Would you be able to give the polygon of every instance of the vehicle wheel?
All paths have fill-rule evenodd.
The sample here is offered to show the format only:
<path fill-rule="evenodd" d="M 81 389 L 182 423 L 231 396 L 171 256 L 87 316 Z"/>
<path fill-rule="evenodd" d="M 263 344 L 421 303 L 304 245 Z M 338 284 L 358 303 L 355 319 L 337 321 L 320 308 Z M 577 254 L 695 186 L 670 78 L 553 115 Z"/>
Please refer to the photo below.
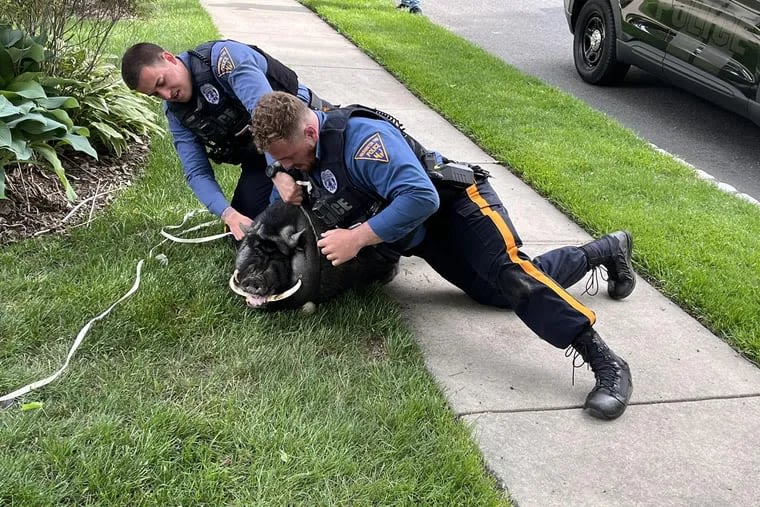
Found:
<path fill-rule="evenodd" d="M 613 84 L 622 80 L 631 65 L 618 62 L 616 55 L 616 31 L 612 9 L 608 0 L 589 0 L 581 9 L 575 26 L 573 48 L 575 67 L 582 79 L 588 83 L 602 85 Z"/>

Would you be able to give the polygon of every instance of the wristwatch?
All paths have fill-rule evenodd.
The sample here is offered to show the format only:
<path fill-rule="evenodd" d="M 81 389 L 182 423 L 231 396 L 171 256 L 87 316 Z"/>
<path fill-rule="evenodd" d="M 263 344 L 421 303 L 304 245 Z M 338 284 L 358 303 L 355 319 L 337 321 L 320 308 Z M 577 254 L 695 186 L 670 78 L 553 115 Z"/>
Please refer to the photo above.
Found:
<path fill-rule="evenodd" d="M 265 172 L 266 177 L 270 178 L 270 179 L 274 177 L 278 172 L 284 171 L 284 169 L 280 163 L 276 161 L 271 164 L 267 165 Z"/>

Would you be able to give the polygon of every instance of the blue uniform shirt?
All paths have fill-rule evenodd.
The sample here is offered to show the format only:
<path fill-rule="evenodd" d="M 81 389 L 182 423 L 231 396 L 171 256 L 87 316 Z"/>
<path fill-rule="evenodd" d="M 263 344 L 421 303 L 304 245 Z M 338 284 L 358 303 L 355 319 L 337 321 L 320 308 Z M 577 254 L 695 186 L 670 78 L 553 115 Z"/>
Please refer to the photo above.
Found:
<path fill-rule="evenodd" d="M 266 59 L 261 54 L 242 43 L 228 40 L 213 44 L 211 52 L 211 65 L 214 76 L 221 86 L 220 92 L 236 96 L 251 113 L 262 95 L 273 91 L 265 76 L 267 65 Z M 192 132 L 183 126 L 164 104 L 164 109 L 177 153 L 182 165 L 186 180 L 197 197 L 213 214 L 220 216 L 229 203 L 216 180 L 205 149 Z M 310 89 L 299 83 L 298 97 L 308 104 L 310 97 Z M 219 60 L 222 49 L 226 49 L 224 64 L 221 75 L 219 71 Z M 180 60 L 189 68 L 189 54 L 185 52 L 179 55 Z M 276 190 L 273 190 L 272 200 L 277 197 Z M 271 163 L 273 159 L 267 154 L 267 162 Z"/>
<path fill-rule="evenodd" d="M 345 133 L 344 158 L 350 177 L 357 186 L 375 193 L 389 201 L 388 206 L 368 220 L 370 227 L 384 242 L 391 243 L 401 239 L 413 232 L 413 240 L 405 247 L 410 248 L 417 245 L 425 237 L 423 222 L 439 208 L 439 198 L 436 190 L 422 165 L 397 128 L 386 121 L 352 116 L 348 121 Z M 317 112 L 320 124 L 324 123 L 325 113 Z M 316 158 L 320 157 L 320 143 L 316 148 Z M 315 174 L 316 179 L 320 178 L 320 174 Z"/>

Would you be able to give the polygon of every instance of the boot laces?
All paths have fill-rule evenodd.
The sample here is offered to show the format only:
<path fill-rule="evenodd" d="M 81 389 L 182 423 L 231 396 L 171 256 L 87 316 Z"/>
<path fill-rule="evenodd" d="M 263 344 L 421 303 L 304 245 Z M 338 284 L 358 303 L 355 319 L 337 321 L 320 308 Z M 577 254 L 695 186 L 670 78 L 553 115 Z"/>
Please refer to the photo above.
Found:
<path fill-rule="evenodd" d="M 609 262 L 605 263 L 604 265 L 607 270 L 609 278 L 616 281 L 626 278 L 630 278 L 632 275 L 629 268 L 629 263 L 626 256 L 624 248 L 624 244 L 622 240 L 617 240 L 617 247 L 611 256 Z M 627 249 L 629 245 L 625 244 L 625 248 Z"/>
<path fill-rule="evenodd" d="M 579 350 L 572 345 L 565 350 L 565 357 L 572 357 L 572 385 L 574 385 L 574 380 L 575 370 L 585 365 L 594 372 L 598 387 L 610 389 L 614 389 L 615 384 L 619 377 L 616 362 L 611 355 L 610 351 L 605 346 L 603 350 L 598 347 L 589 347 L 585 345 L 578 345 Z"/>
<path fill-rule="evenodd" d="M 591 273 L 586 282 L 585 290 L 583 291 L 581 295 L 585 295 L 594 296 L 598 294 L 600 286 L 599 278 L 606 283 L 609 279 L 609 275 L 606 267 L 599 265 L 601 266 L 596 266 L 591 269 Z"/>
<path fill-rule="evenodd" d="M 571 385 L 575 386 L 574 385 L 574 381 L 575 371 L 577 368 L 581 368 L 585 363 L 588 370 L 588 365 L 583 358 L 579 351 L 575 349 L 571 344 L 565 351 L 565 357 L 572 357 L 572 378 Z M 580 363 L 578 363 L 578 359 L 580 356 Z"/>

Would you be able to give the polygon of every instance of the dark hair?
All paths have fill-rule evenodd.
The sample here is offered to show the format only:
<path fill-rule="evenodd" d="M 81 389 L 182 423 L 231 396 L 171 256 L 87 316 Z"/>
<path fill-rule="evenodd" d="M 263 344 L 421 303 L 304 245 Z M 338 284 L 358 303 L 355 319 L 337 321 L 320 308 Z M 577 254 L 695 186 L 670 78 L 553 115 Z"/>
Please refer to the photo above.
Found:
<path fill-rule="evenodd" d="M 156 44 L 146 42 L 142 42 L 134 45 L 127 49 L 124 54 L 121 61 L 121 70 L 122 78 L 126 85 L 132 90 L 136 89 L 139 83 L 140 74 L 144 67 L 159 63 L 164 49 Z"/>

